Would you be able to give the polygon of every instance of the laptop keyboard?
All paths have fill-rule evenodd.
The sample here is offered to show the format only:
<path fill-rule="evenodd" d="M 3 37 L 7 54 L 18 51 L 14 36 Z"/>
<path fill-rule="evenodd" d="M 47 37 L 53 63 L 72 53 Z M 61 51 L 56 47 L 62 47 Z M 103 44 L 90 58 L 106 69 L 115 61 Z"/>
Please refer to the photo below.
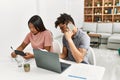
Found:
<path fill-rule="evenodd" d="M 61 70 L 63 71 L 71 65 L 72 64 L 68 64 L 66 63 L 60 62 L 61 66 Z"/>

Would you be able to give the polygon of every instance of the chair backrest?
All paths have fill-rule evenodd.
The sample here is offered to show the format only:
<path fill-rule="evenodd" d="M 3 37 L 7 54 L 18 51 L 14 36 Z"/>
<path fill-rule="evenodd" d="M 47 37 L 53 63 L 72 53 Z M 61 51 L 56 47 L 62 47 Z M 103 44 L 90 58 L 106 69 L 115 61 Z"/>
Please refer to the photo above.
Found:
<path fill-rule="evenodd" d="M 62 51 L 61 45 L 60 44 L 58 40 L 53 40 L 53 52 L 60 54 Z"/>
<path fill-rule="evenodd" d="M 87 53 L 88 53 L 88 60 L 91 65 L 96 65 L 96 60 L 94 51 L 90 46 Z"/>
<path fill-rule="evenodd" d="M 96 65 L 96 62 L 94 50 L 90 47 L 89 48 L 87 52 L 88 53 L 87 57 L 88 55 L 88 60 L 91 65 Z M 58 40 L 53 40 L 53 52 L 60 54 L 62 52 L 62 48 Z"/>

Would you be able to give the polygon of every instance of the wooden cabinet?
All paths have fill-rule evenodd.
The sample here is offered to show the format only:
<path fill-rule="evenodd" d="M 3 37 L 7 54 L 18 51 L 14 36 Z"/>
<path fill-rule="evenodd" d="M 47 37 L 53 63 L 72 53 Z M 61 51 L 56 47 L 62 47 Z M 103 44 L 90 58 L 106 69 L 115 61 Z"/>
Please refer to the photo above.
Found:
<path fill-rule="evenodd" d="M 120 0 L 83 0 L 85 1 L 84 4 L 84 22 L 120 22 Z"/>

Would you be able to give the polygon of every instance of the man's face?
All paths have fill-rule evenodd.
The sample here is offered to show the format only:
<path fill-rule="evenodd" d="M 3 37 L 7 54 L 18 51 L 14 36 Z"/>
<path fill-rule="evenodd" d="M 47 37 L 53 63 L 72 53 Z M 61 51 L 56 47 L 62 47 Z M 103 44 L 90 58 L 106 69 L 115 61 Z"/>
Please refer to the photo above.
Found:
<path fill-rule="evenodd" d="M 58 26 L 63 34 L 65 32 L 68 31 L 68 28 L 66 24 L 61 24 L 63 23 L 59 24 Z"/>

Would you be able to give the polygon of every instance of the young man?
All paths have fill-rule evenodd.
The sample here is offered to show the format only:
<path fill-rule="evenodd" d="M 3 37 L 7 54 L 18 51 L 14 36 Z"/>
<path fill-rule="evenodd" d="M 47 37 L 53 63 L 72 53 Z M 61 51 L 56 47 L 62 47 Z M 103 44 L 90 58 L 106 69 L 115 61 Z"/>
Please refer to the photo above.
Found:
<path fill-rule="evenodd" d="M 60 58 L 61 58 L 77 62 L 78 63 L 82 62 L 83 63 L 89 63 L 86 56 L 87 51 L 90 45 L 90 40 L 89 36 L 80 29 L 78 29 L 75 25 L 73 18 L 69 15 L 65 13 L 64 13 L 60 15 L 57 19 L 55 23 L 55 27 L 57 28 L 58 27 L 60 28 L 62 33 L 64 33 L 63 40 L 63 47 L 61 55 L 60 53 Z"/>

